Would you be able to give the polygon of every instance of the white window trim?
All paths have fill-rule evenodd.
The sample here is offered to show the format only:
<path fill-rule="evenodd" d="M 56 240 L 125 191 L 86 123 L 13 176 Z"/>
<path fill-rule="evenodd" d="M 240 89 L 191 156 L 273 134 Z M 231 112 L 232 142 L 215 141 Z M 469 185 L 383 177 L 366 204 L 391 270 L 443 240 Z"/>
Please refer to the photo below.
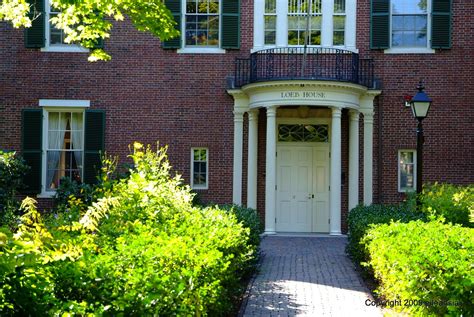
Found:
<path fill-rule="evenodd" d="M 181 6 L 182 10 L 181 19 L 181 28 L 180 32 L 181 32 L 180 38 L 181 42 L 181 48 L 177 50 L 177 54 L 225 54 L 226 50 L 221 48 L 222 38 L 222 2 L 223 1 L 219 0 L 219 14 L 218 12 L 219 20 L 219 47 L 210 47 L 202 46 L 204 47 L 194 46 L 186 46 L 186 0 L 181 0 Z"/>
<path fill-rule="evenodd" d="M 398 152 L 397 168 L 398 170 L 397 176 L 398 188 L 398 192 L 403 193 L 410 192 L 414 192 L 416 191 L 417 177 L 417 159 L 416 150 L 412 149 L 399 149 Z M 403 152 L 412 152 L 413 154 L 413 173 L 414 171 L 413 180 L 414 184 L 413 189 L 411 189 L 401 188 L 401 172 L 400 167 L 401 163 L 401 153 Z"/>
<path fill-rule="evenodd" d="M 46 157 L 47 149 L 48 121 L 48 112 L 80 112 L 84 113 L 86 108 L 90 106 L 90 101 L 86 100 L 60 100 L 46 99 L 42 99 L 38 101 L 43 109 L 42 139 L 42 155 L 41 178 L 41 192 L 37 196 L 37 198 L 52 198 L 56 195 L 56 191 L 46 191 L 47 158 Z M 84 141 L 84 135 L 85 131 L 83 128 L 83 134 L 82 136 Z M 77 106 L 82 104 L 86 106 Z M 61 106 L 58 104 L 61 103 Z"/>
<path fill-rule="evenodd" d="M 434 54 L 435 50 L 431 48 L 431 31 L 432 15 L 431 11 L 432 1 L 428 0 L 427 3 L 427 47 L 392 47 L 392 9 L 393 7 L 390 1 L 389 32 L 389 38 L 390 48 L 384 50 L 384 54 Z"/>
<path fill-rule="evenodd" d="M 356 42 L 356 27 L 357 5 L 357 0 L 346 0 L 345 43 L 344 45 L 333 45 L 333 27 L 334 5 L 334 1 L 326 1 L 322 0 L 322 24 L 321 45 L 310 47 L 334 47 L 349 50 L 357 53 Z M 254 1 L 254 42 L 251 52 L 259 51 L 263 49 L 281 47 L 288 47 L 288 37 L 287 33 L 288 27 L 288 0 L 277 0 L 277 5 L 276 12 L 277 18 L 276 45 L 264 45 L 264 30 L 265 0 Z"/>
<path fill-rule="evenodd" d="M 39 106 L 42 107 L 63 107 L 67 108 L 72 107 L 77 107 L 86 108 L 90 107 L 90 100 L 71 100 L 51 99 L 40 99 L 39 102 Z"/>
<path fill-rule="evenodd" d="M 40 50 L 43 52 L 76 52 L 78 53 L 89 52 L 89 50 L 76 44 L 58 44 L 50 45 L 50 17 L 51 7 L 49 1 L 45 1 L 45 46 Z"/>
<path fill-rule="evenodd" d="M 194 147 L 192 148 L 191 149 L 191 168 L 190 181 L 190 185 L 192 189 L 201 190 L 207 190 L 209 186 L 209 149 L 205 147 Z M 194 150 L 204 150 L 202 149 L 206 150 L 206 183 L 205 185 L 201 185 L 195 186 L 194 183 Z"/>

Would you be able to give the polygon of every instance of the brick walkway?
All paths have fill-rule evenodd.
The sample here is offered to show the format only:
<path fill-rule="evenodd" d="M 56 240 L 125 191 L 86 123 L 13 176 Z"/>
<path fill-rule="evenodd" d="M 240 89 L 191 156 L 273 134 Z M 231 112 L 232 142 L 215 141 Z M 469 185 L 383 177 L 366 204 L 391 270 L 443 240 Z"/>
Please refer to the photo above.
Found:
<path fill-rule="evenodd" d="M 250 288 L 250 294 L 244 302 L 240 312 L 241 316 L 355 316 L 382 316 L 381 310 L 372 306 L 366 306 L 366 300 L 372 299 L 350 260 L 346 256 L 344 251 L 347 241 L 346 237 L 301 237 L 267 236 L 262 240 L 261 247 L 263 255 L 261 267 Z"/>

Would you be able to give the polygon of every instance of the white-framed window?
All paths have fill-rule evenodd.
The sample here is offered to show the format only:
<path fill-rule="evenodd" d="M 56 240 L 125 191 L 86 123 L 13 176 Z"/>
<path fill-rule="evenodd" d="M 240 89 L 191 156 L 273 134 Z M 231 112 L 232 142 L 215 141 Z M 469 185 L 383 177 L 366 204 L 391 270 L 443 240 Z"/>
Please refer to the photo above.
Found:
<path fill-rule="evenodd" d="M 51 18 L 55 17 L 61 12 L 56 9 L 52 7 L 49 0 L 45 0 L 45 45 L 42 49 L 42 51 L 65 52 L 86 52 L 89 50 L 77 44 L 66 43 L 65 40 L 66 36 L 63 30 L 56 28 L 54 24 L 51 22 Z"/>
<path fill-rule="evenodd" d="M 330 47 L 335 46 L 355 51 L 355 40 L 357 1 L 337 0 L 330 1 L 316 0 L 266 0 L 254 2 L 254 51 L 265 48 L 295 46 L 304 46 L 306 37 L 306 44 L 312 46 Z"/>
<path fill-rule="evenodd" d="M 186 0 L 185 15 L 185 47 L 219 47 L 219 12 L 220 12 L 218 0 Z"/>
<path fill-rule="evenodd" d="M 408 192 L 416 190 L 416 150 L 398 150 L 398 192 Z"/>
<path fill-rule="evenodd" d="M 209 161 L 208 152 L 208 148 L 191 148 L 191 187 L 194 189 L 208 189 L 208 159 Z"/>
<path fill-rule="evenodd" d="M 43 99 L 38 103 L 43 110 L 42 153 L 42 171 L 41 192 L 40 197 L 49 197 L 53 196 L 60 183 L 62 177 L 67 177 L 80 183 L 83 181 L 84 151 L 84 127 L 85 109 L 90 106 L 89 100 L 63 100 Z"/>
<path fill-rule="evenodd" d="M 430 48 L 430 43 L 428 39 L 430 38 L 431 20 L 431 0 L 390 0 L 390 48 L 384 51 L 387 53 L 409 52 L 420 53 L 432 53 L 435 51 Z"/>
<path fill-rule="evenodd" d="M 333 46 L 344 46 L 345 42 L 346 7 L 346 0 L 334 0 L 334 4 L 333 27 Z"/>
<path fill-rule="evenodd" d="M 420 0 L 416 1 L 412 0 L 391 0 L 391 47 L 428 47 L 428 6 L 429 1 L 425 0 Z"/>
<path fill-rule="evenodd" d="M 264 23 L 264 39 L 265 45 L 275 45 L 276 43 L 277 18 L 276 11 L 276 0 L 265 0 Z"/>

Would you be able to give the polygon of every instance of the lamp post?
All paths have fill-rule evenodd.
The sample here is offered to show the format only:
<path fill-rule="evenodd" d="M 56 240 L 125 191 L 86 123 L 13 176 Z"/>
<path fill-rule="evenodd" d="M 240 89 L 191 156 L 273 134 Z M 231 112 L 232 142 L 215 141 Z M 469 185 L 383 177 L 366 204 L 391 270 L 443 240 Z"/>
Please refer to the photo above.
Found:
<path fill-rule="evenodd" d="M 420 195 L 422 191 L 422 187 L 423 181 L 422 182 L 423 157 L 422 153 L 424 140 L 422 123 L 423 119 L 427 117 L 432 101 L 424 91 L 424 86 L 421 79 L 417 87 L 418 91 L 408 102 L 412 110 L 413 115 L 417 119 L 418 123 L 417 128 L 417 144 L 416 165 L 417 163 L 416 172 L 416 205 L 418 210 L 420 207 Z"/>

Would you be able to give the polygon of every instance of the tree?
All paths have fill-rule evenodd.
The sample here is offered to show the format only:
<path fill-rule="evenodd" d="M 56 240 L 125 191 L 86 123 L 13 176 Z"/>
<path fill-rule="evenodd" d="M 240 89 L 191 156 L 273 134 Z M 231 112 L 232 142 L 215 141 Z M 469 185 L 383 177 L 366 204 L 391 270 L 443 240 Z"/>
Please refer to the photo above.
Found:
<path fill-rule="evenodd" d="M 58 28 L 64 30 L 67 43 L 77 43 L 86 48 L 90 49 L 89 61 L 108 60 L 112 57 L 105 50 L 96 48 L 97 43 L 102 39 L 110 38 L 110 33 L 113 26 L 113 20 L 122 21 L 126 15 L 138 30 L 149 32 L 164 41 L 180 34 L 175 28 L 175 22 L 170 12 L 166 7 L 163 0 L 50 0 L 51 6 L 62 13 L 51 19 L 52 23 Z M 36 4 L 38 0 L 2 0 L 0 4 L 0 21 L 10 22 L 15 28 L 26 27 L 31 27 L 32 21 L 44 13 L 38 11 Z"/>

